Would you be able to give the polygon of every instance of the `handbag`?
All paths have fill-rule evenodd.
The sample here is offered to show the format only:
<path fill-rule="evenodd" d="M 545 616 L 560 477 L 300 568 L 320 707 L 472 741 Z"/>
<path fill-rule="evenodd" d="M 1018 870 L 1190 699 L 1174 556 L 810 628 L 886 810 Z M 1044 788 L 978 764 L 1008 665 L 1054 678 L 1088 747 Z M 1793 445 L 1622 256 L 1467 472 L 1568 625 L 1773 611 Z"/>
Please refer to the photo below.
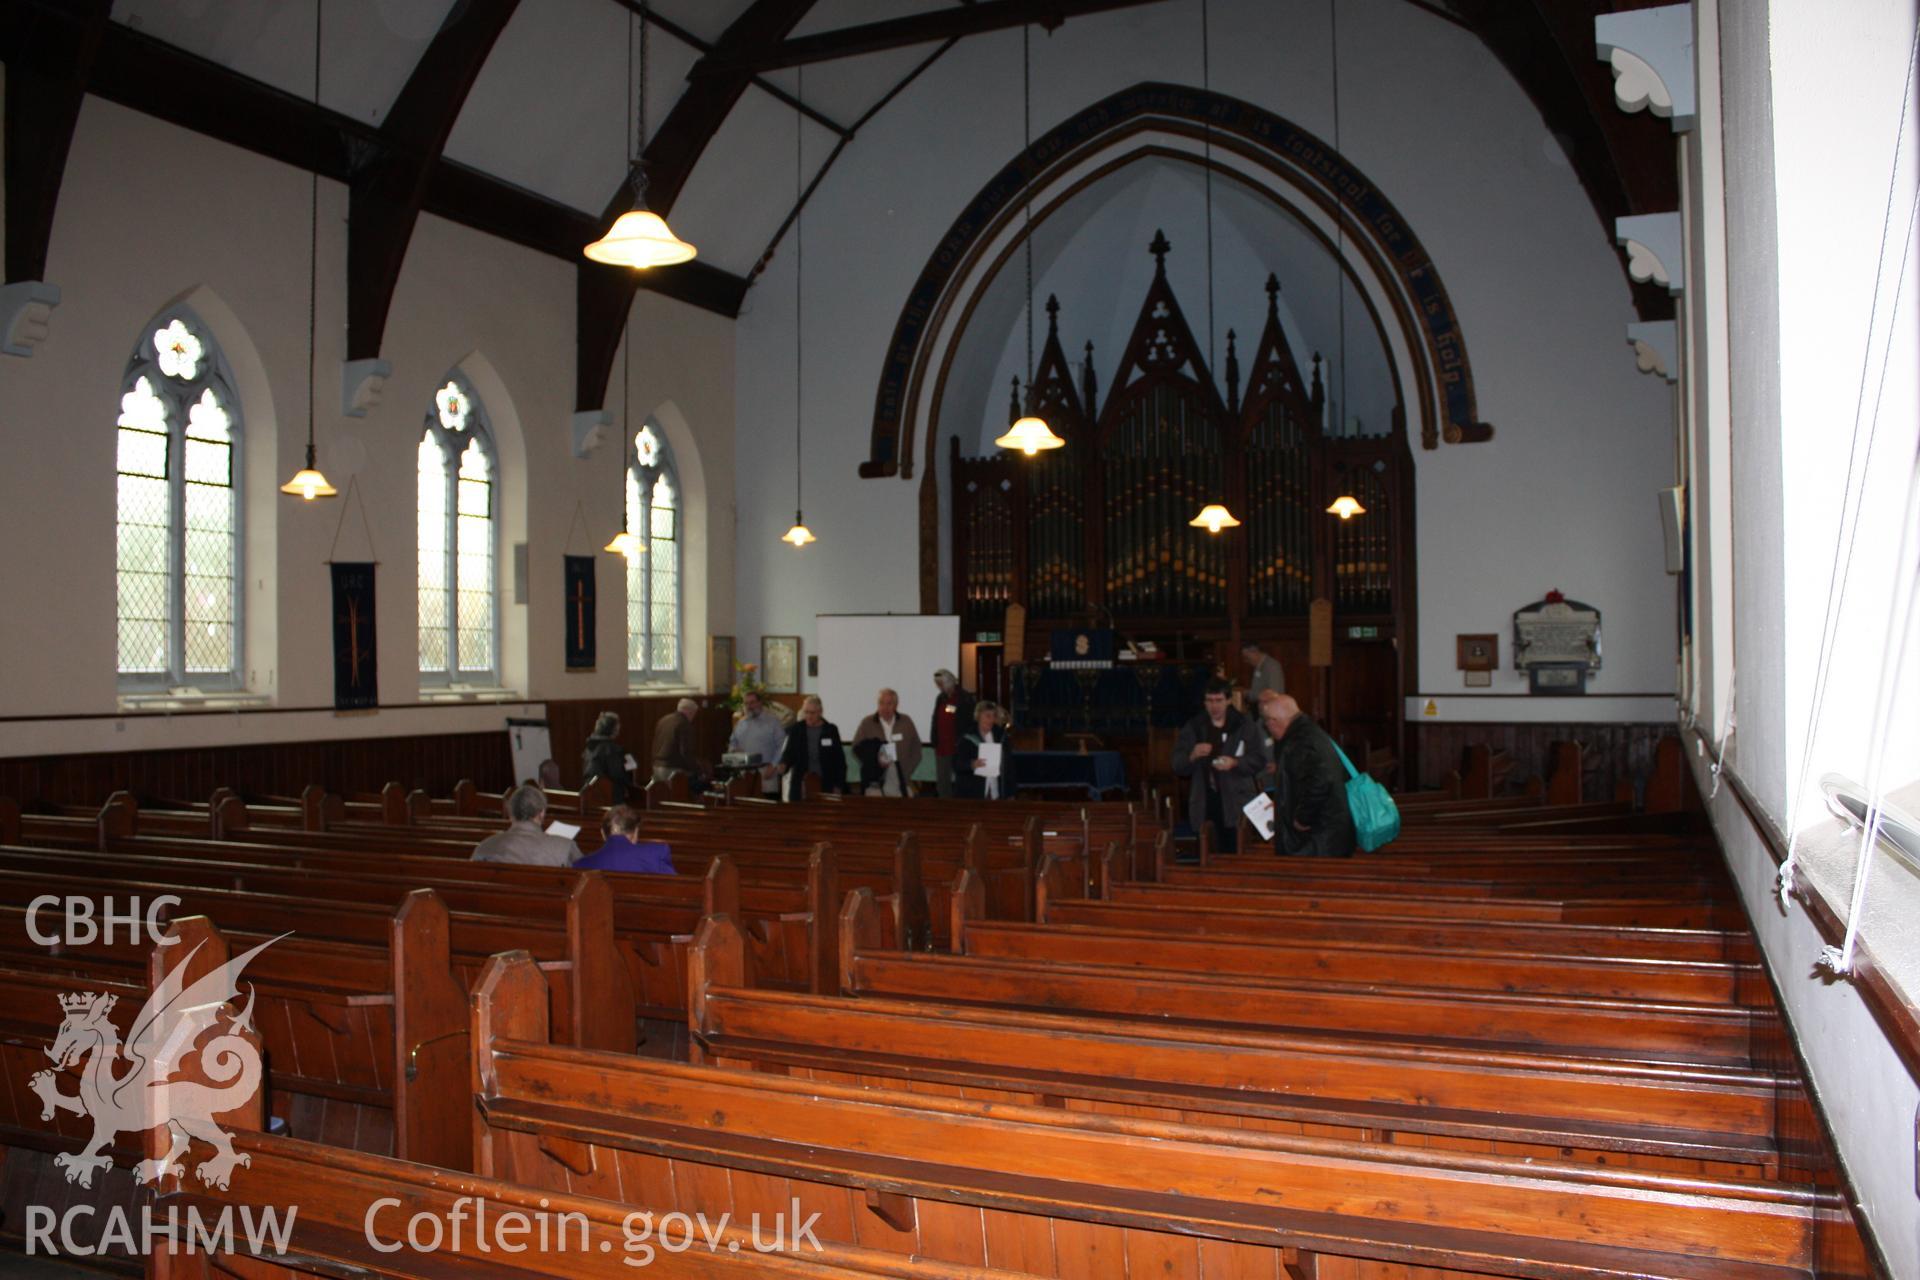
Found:
<path fill-rule="evenodd" d="M 1343 751 L 1335 744 L 1336 753 L 1347 770 L 1346 799 L 1355 828 L 1358 847 L 1365 852 L 1373 852 L 1390 842 L 1400 833 L 1401 819 L 1397 807 L 1386 788 L 1369 775 L 1358 772 Z"/>

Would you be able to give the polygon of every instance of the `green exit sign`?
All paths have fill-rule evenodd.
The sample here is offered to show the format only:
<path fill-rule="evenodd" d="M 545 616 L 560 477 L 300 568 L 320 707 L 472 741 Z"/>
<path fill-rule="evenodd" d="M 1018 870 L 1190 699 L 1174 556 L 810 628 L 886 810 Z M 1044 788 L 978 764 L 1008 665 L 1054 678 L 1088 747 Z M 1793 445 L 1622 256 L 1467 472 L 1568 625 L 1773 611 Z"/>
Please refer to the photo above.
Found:
<path fill-rule="evenodd" d="M 1357 626 L 1349 626 L 1346 630 L 1346 638 L 1354 640 L 1363 640 L 1378 639 L 1380 629 L 1376 626 Z"/>
<path fill-rule="evenodd" d="M 982 631 L 977 633 L 977 643 L 998 643 L 1002 642 L 1002 633 L 997 631 Z"/>

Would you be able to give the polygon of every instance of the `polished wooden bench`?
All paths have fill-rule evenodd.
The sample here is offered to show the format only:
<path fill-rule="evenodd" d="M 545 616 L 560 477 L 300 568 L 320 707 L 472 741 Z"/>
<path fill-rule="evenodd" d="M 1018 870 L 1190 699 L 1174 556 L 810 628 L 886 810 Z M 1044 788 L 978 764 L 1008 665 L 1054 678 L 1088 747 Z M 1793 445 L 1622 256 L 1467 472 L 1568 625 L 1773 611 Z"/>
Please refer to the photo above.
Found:
<path fill-rule="evenodd" d="M 747 1212 L 775 1197 L 823 1207 L 819 1237 L 839 1242 L 878 1218 L 917 1256 L 964 1264 L 1030 1257 L 1053 1269 L 1067 1240 L 1075 1276 L 1275 1269 L 1311 1254 L 1467 1269 L 1490 1275 L 1801 1276 L 1810 1265 L 1815 1198 L 1810 1188 L 1435 1151 L 1387 1151 L 1366 1144 L 941 1097 L 555 1048 L 545 1044 L 543 979 L 529 956 L 498 956 L 474 994 L 476 1159 L 482 1173 L 561 1192 L 653 1202 L 664 1189 L 709 1211 Z"/>
<path fill-rule="evenodd" d="M 1772 1124 L 1781 1079 L 1760 1068 L 1606 1062 L 1540 1051 L 1442 1049 L 1331 1035 L 1134 1022 L 958 1004 L 869 997 L 851 1001 L 749 988 L 737 925 L 716 916 L 705 924 L 693 955 L 690 1000 L 694 1059 L 799 1076 L 1128 1115 L 1143 1115 L 1401 1145 L 1445 1146 L 1736 1177 L 1768 1177 L 1778 1164 Z"/>

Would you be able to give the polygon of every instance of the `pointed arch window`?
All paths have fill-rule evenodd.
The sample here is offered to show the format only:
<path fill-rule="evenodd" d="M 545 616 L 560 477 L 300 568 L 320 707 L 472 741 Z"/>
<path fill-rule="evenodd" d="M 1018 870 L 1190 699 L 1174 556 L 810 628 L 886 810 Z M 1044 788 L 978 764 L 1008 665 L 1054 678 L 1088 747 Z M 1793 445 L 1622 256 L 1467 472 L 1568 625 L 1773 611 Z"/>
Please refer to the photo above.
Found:
<path fill-rule="evenodd" d="M 683 674 L 681 593 L 682 501 L 671 457 L 659 428 L 649 420 L 629 441 L 626 493 L 626 527 L 642 536 L 645 548 L 627 558 L 627 620 L 629 677 L 634 683 L 678 683 Z"/>
<path fill-rule="evenodd" d="M 417 448 L 418 644 L 421 685 L 498 684 L 498 632 L 495 499 L 497 491 L 497 457 L 484 407 L 465 380 L 451 374 L 436 392 Z"/>
<path fill-rule="evenodd" d="M 238 486 L 242 417 L 232 371 L 211 333 L 191 311 L 177 307 L 149 323 L 124 372 L 116 428 L 116 513 L 117 673 L 122 691 L 137 692 L 187 687 L 209 690 L 235 689 L 243 684 Z"/>

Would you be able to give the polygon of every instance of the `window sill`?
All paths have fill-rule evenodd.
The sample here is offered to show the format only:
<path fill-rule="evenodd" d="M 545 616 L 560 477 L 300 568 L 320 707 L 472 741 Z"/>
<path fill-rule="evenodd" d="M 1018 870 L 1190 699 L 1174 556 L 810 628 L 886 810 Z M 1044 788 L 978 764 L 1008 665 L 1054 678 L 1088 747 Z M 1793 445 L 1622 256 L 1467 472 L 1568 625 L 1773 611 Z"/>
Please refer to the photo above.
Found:
<path fill-rule="evenodd" d="M 118 709 L 126 713 L 163 713 L 180 710 L 207 711 L 267 708 L 273 703 L 269 696 L 241 690 L 205 692 L 194 690 L 123 694 L 118 695 Z"/>
<path fill-rule="evenodd" d="M 708 692 L 686 683 L 650 683 L 646 684 L 630 683 L 628 687 L 629 696 L 636 697 L 676 695 L 699 698 L 709 696 Z"/>
<path fill-rule="evenodd" d="M 419 699 L 422 704 L 457 703 L 492 703 L 521 702 L 525 699 L 516 691 L 496 686 L 452 686 L 421 690 Z"/>
<path fill-rule="evenodd" d="M 1867 912 L 1857 943 L 1853 976 L 1857 990 L 1885 1033 L 1890 1045 L 1911 1071 L 1920 1072 L 1920 951 L 1909 938 L 1911 918 L 1920 913 L 1920 876 L 1885 847 L 1877 853 L 1868 895 Z M 1795 894 L 1825 944 L 1839 946 L 1844 936 L 1859 840 L 1858 831 L 1831 817 L 1801 839 Z M 1736 769 L 1724 765 L 1722 774 L 1736 803 L 1777 864 L 1785 860 L 1788 839 L 1776 820 L 1753 795 Z M 1697 728 L 1689 729 L 1704 757 L 1711 746 Z M 1894 798 L 1912 808 L 1912 795 L 1895 792 Z"/>

